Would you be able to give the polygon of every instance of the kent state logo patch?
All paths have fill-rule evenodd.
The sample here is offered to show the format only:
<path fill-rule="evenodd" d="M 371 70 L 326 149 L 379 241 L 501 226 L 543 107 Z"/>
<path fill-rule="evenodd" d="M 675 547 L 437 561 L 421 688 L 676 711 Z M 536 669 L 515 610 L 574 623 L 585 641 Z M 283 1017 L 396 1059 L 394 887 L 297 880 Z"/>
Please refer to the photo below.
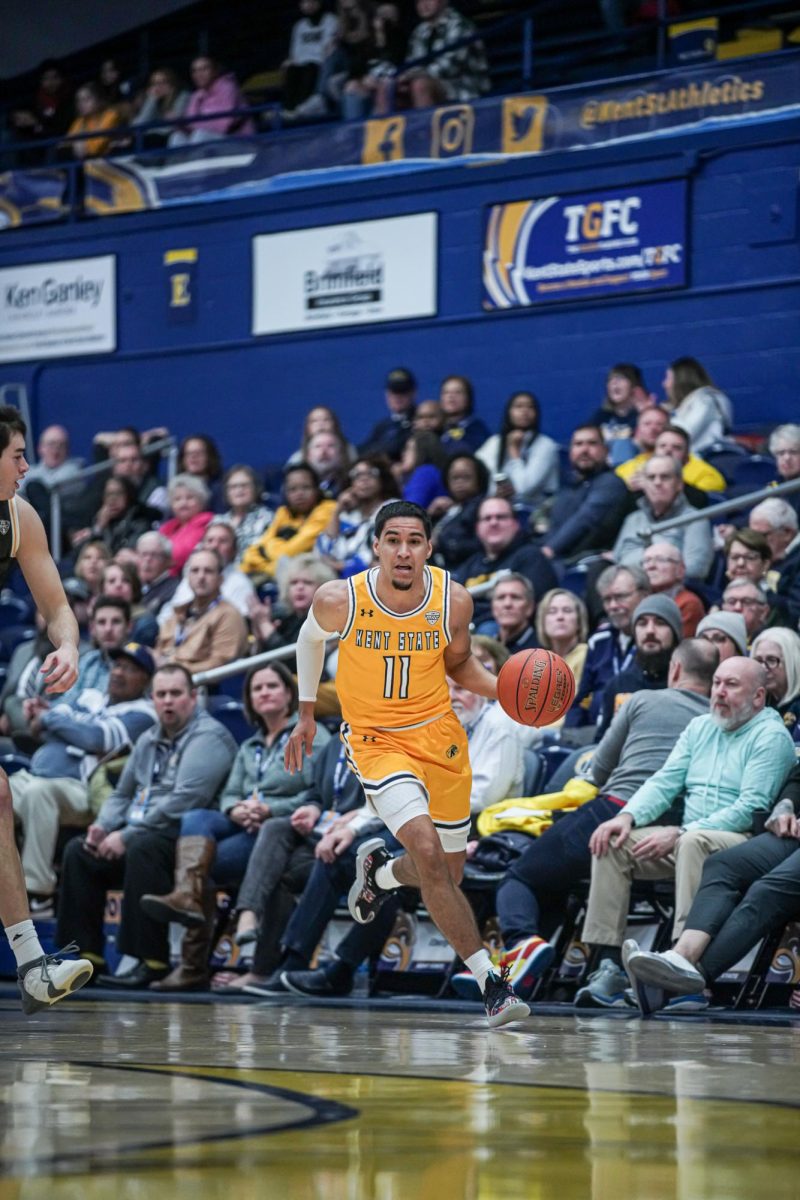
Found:
<path fill-rule="evenodd" d="M 441 615 L 440 611 L 436 610 L 432 610 L 425 613 L 425 618 L 427 622 L 431 625 L 436 624 L 439 620 Z"/>
<path fill-rule="evenodd" d="M 0 535 L 5 535 L 10 531 L 11 525 L 8 520 L 0 520 Z"/>
<path fill-rule="evenodd" d="M 458 747 L 456 744 L 452 744 L 446 751 L 446 755 L 449 759 L 453 759 L 458 753 Z"/>

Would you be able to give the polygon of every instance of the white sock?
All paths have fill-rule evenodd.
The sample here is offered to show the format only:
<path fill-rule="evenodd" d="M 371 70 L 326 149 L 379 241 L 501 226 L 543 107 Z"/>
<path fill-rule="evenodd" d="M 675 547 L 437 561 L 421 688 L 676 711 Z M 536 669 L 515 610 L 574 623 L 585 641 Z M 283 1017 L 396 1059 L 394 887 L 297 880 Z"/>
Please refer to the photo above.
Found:
<path fill-rule="evenodd" d="M 381 890 L 393 890 L 401 886 L 394 874 L 394 865 L 395 859 L 381 866 L 375 873 L 375 882 Z"/>
<path fill-rule="evenodd" d="M 489 954 L 487 950 L 483 948 L 464 960 L 466 968 L 471 971 L 477 982 L 482 993 L 484 993 L 488 975 L 493 971 L 493 965 Z"/>
<path fill-rule="evenodd" d="M 43 956 L 44 951 L 39 941 L 35 927 L 31 918 L 16 924 L 6 927 L 5 931 L 18 967 Z"/>

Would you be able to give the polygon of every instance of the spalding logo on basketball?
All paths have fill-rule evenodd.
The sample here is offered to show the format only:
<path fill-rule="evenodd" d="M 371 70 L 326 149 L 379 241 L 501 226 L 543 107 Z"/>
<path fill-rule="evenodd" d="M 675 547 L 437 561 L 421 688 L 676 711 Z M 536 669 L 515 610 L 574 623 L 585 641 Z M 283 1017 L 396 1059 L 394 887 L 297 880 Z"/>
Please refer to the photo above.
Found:
<path fill-rule="evenodd" d="M 505 712 L 516 721 L 525 725 L 541 727 L 554 723 L 568 710 L 575 696 L 575 680 L 572 670 L 561 657 L 548 650 L 538 648 L 512 655 L 503 666 L 498 676 L 498 699 Z"/>

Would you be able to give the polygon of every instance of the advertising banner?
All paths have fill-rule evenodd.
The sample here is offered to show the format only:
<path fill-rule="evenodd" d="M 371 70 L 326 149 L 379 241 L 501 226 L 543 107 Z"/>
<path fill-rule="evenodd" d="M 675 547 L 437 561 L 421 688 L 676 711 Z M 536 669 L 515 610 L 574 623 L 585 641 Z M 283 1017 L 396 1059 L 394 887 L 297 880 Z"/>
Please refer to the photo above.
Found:
<path fill-rule="evenodd" d="M 437 310 L 437 214 L 420 214 L 257 236 L 253 240 L 253 334 L 269 334 L 434 316 Z"/>
<path fill-rule="evenodd" d="M 487 214 L 483 253 L 483 307 L 489 310 L 535 305 L 549 302 L 610 296 L 622 293 L 686 286 L 687 187 L 685 181 L 667 181 L 618 189 L 541 198 L 491 206 Z"/>
<path fill-rule="evenodd" d="M 0 270 L 0 362 L 9 362 L 110 352 L 116 348 L 116 312 L 115 255 L 21 265 Z"/>

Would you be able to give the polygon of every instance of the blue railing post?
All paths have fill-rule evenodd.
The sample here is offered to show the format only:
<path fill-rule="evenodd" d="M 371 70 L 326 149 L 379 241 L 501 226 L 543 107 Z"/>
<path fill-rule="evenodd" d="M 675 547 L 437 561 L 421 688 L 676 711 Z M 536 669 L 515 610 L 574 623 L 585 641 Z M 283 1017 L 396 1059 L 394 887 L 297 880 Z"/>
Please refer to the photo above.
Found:
<path fill-rule="evenodd" d="M 530 14 L 525 17 L 523 24 L 522 51 L 522 80 L 526 88 L 533 87 L 533 59 L 534 37 L 534 25 L 533 18 Z"/>
<path fill-rule="evenodd" d="M 657 49 L 657 69 L 663 69 L 666 61 L 667 28 L 667 23 L 666 0 L 658 0 L 658 26 Z"/>

